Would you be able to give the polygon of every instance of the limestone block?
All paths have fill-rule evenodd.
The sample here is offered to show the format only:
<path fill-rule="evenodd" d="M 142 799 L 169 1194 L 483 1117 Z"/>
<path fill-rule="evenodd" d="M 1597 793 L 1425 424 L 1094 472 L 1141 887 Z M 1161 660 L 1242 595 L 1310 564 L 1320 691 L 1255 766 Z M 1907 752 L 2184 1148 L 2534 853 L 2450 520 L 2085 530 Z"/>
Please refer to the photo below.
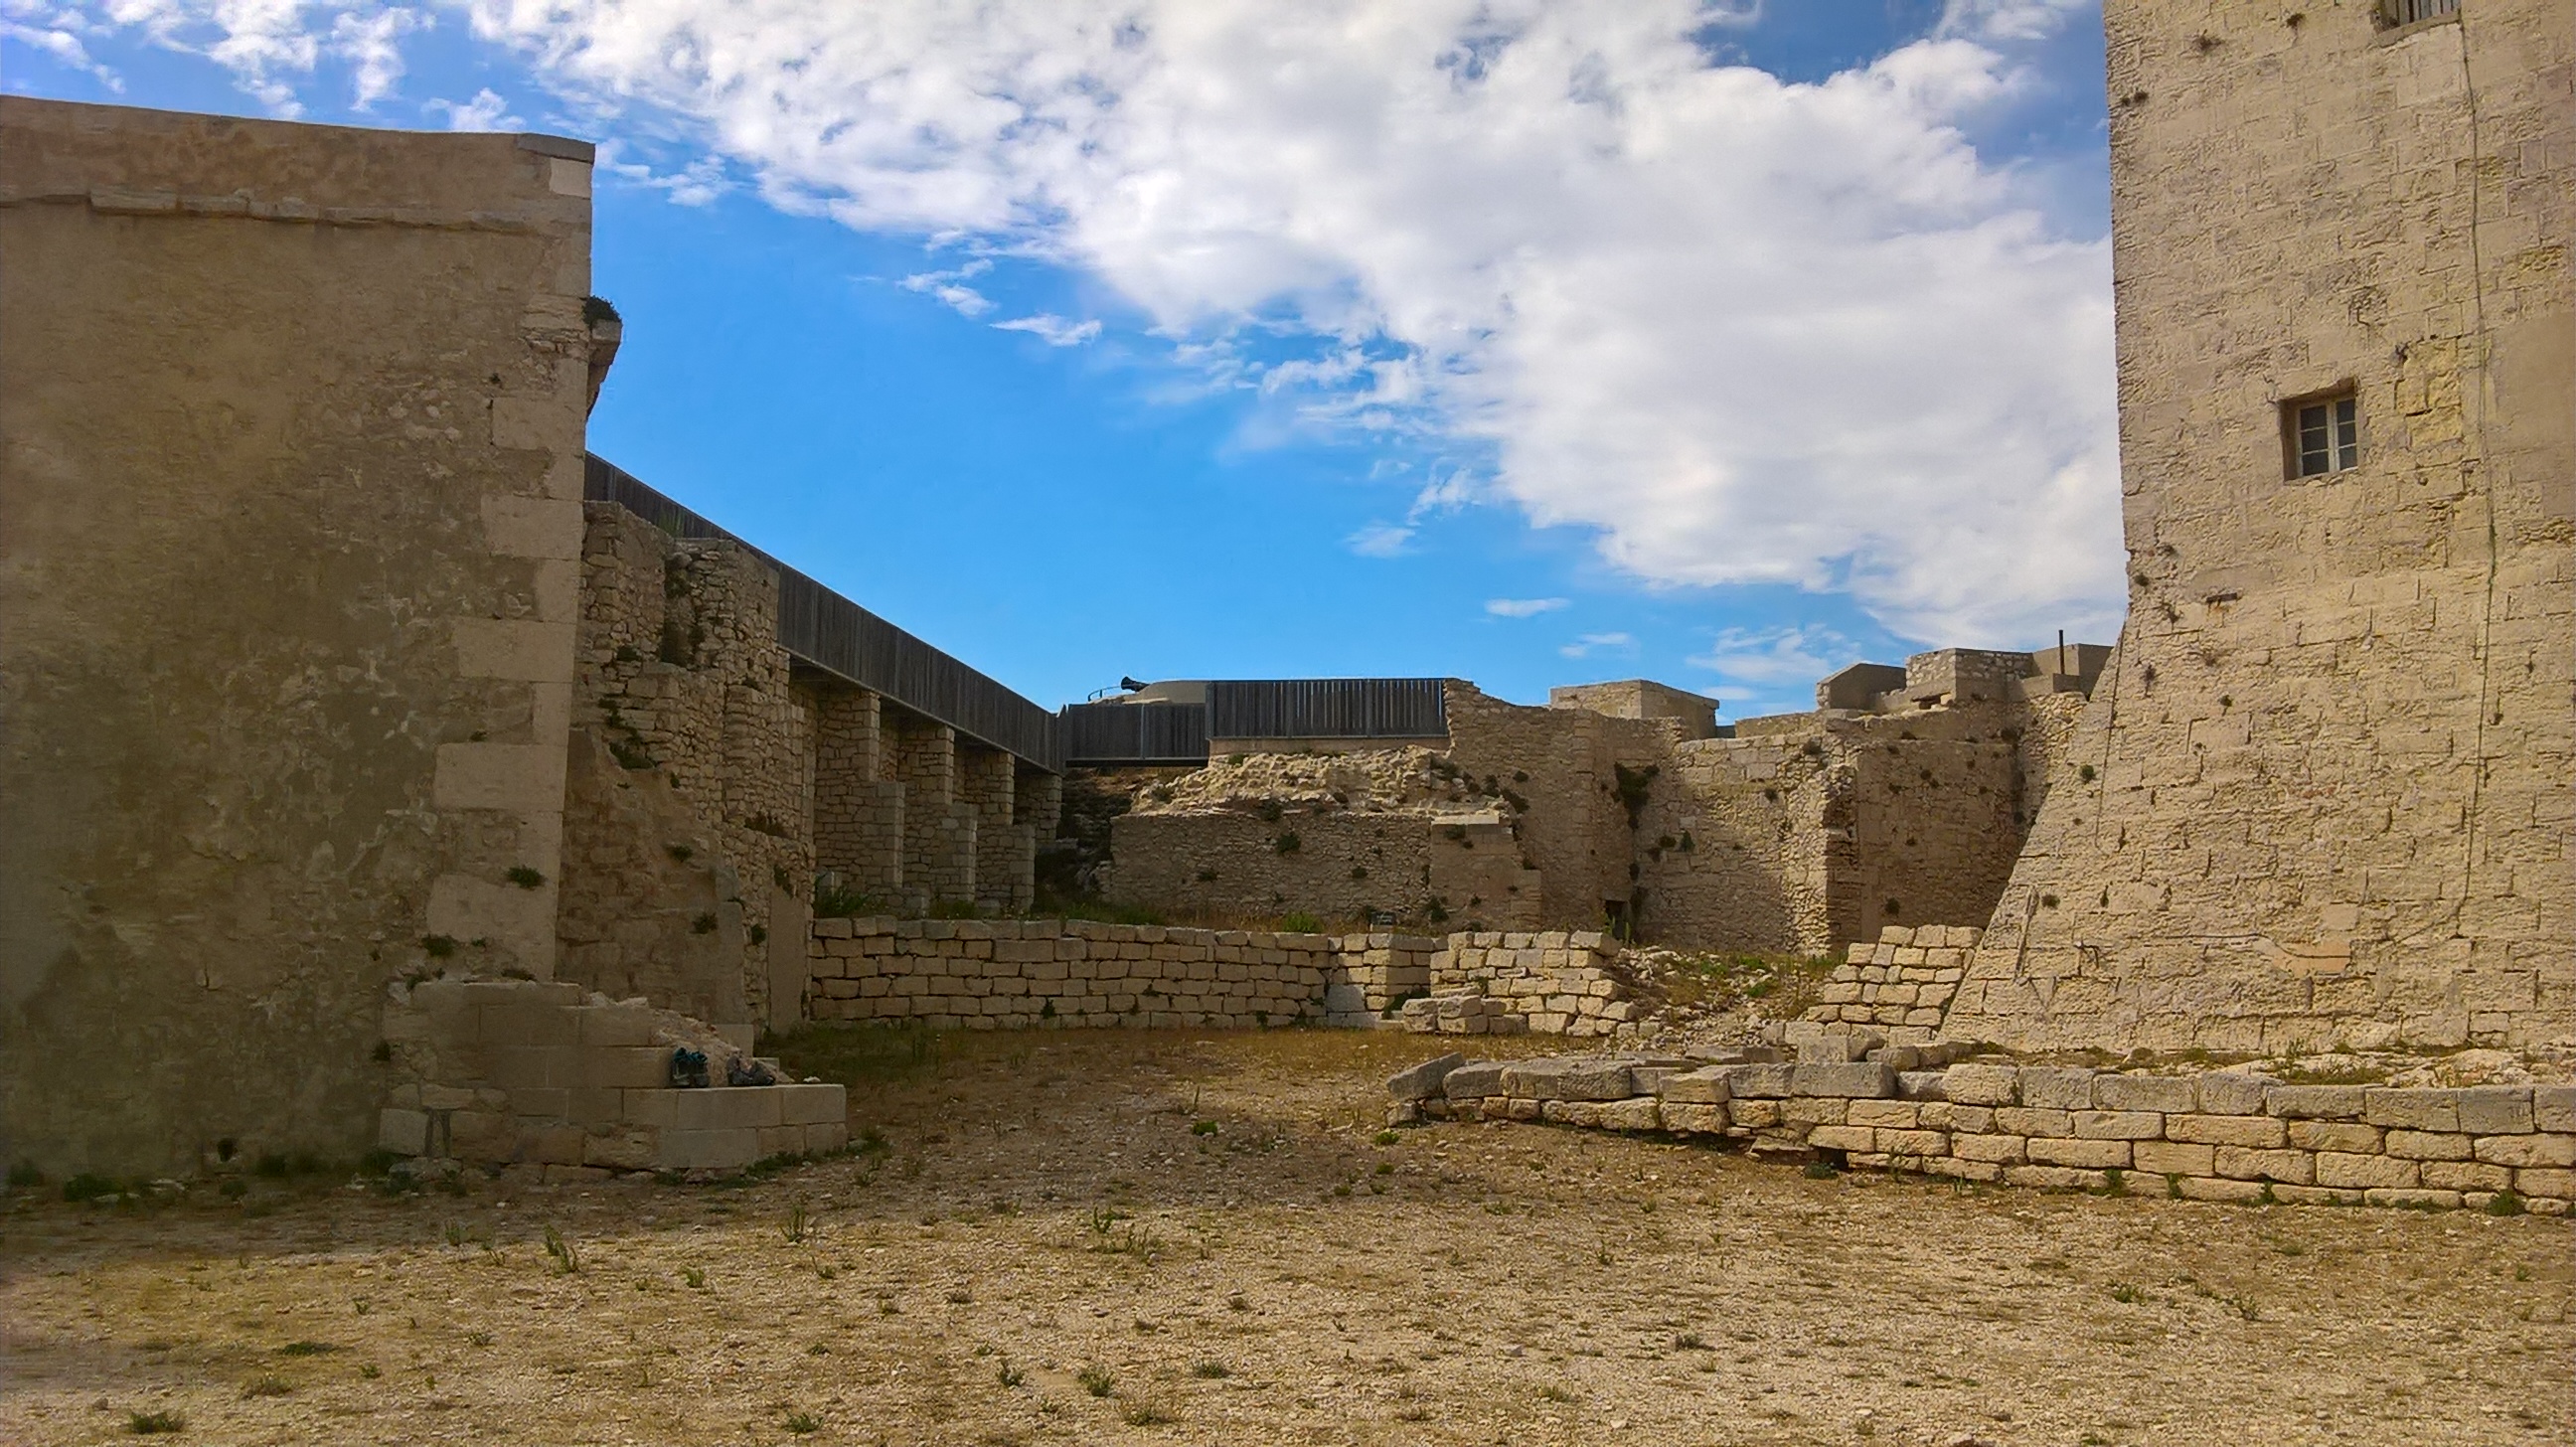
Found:
<path fill-rule="evenodd" d="M 775 1087 L 780 1093 L 780 1118 L 782 1124 L 798 1126 L 847 1122 L 846 1087 L 835 1084 L 793 1084 Z"/>
<path fill-rule="evenodd" d="M 2473 1157 L 2472 1139 L 2465 1134 L 2398 1130 L 2391 1130 L 2385 1135 L 2383 1148 L 2388 1155 L 2417 1160 L 2464 1160 Z"/>
<path fill-rule="evenodd" d="M 2134 1169 L 2143 1172 L 2162 1175 L 2205 1176 L 2215 1174 L 2214 1146 L 2140 1140 L 2131 1143 Z"/>
<path fill-rule="evenodd" d="M 2576 1170 L 2549 1168 L 2521 1168 L 2514 1171 L 2514 1184 L 2517 1191 L 2527 1197 L 2555 1198 L 2563 1200 L 2576 1199 Z"/>
<path fill-rule="evenodd" d="M 406 1156 L 420 1156 L 427 1150 L 429 1119 L 426 1111 L 388 1108 L 380 1110 L 377 1143 L 379 1149 Z"/>
<path fill-rule="evenodd" d="M 1842 1125 L 1820 1124 L 1811 1129 L 1806 1138 L 1806 1144 L 1817 1149 L 1851 1151 L 1871 1151 L 1875 1145 L 1875 1133 L 1871 1128 Z"/>
<path fill-rule="evenodd" d="M 2129 1140 L 2086 1140 L 2031 1136 L 2026 1143 L 2027 1158 L 2034 1164 L 2066 1166 L 2090 1169 L 2128 1168 L 2133 1164 Z"/>
<path fill-rule="evenodd" d="M 2107 1179 L 2101 1170 L 2048 1165 L 2027 1165 L 2005 1167 L 2005 1180 L 2008 1184 L 2031 1189 L 2066 1191 L 2098 1191 L 2105 1187 Z"/>
<path fill-rule="evenodd" d="M 1606 1103 L 1599 1107 L 1601 1125 L 1609 1129 L 1627 1131 L 1648 1131 L 1658 1129 L 1661 1123 L 1656 1098 L 1649 1095 Z"/>
<path fill-rule="evenodd" d="M 2287 1142 L 2286 1122 L 2262 1115 L 2202 1115 L 2192 1116 L 2167 1116 L 2165 1124 L 2165 1137 L 2173 1141 L 2259 1149 L 2280 1147 Z"/>
<path fill-rule="evenodd" d="M 1504 1093 L 1512 1096 L 1546 1100 L 1604 1101 L 1626 1099 L 1632 1094 L 1629 1069 L 1625 1064 L 1578 1057 L 1557 1057 L 1513 1062 L 1503 1072 Z"/>
<path fill-rule="evenodd" d="M 1995 1110 L 1995 1126 L 2005 1133 L 2036 1136 L 2072 1137 L 2073 1132 L 2073 1117 L 2071 1111 L 2022 1107 L 2000 1107 Z"/>
<path fill-rule="evenodd" d="M 1658 1093 L 1665 1102 L 1676 1104 L 1723 1104 L 1731 1098 L 1729 1067 L 1713 1066 L 1693 1071 L 1670 1074 L 1664 1078 Z"/>
<path fill-rule="evenodd" d="M 2019 1104 L 2018 1085 L 2020 1071 L 2011 1065 L 1953 1064 L 1944 1073 L 1944 1096 L 1950 1102 L 1986 1106 L 2011 1106 Z"/>
<path fill-rule="evenodd" d="M 2383 1188 L 2412 1188 L 2420 1184 L 2417 1162 L 2375 1154 L 2323 1151 L 2318 1153 L 2315 1164 L 2316 1182 L 2322 1186 L 2360 1189 Z"/>
<path fill-rule="evenodd" d="M 1841 1125 L 1847 1123 L 1849 1099 L 1833 1097 L 1804 1097 L 1790 1099 L 1782 1103 L 1781 1116 L 1783 1124 L 1791 1128 L 1810 1127 L 1821 1124 Z"/>
<path fill-rule="evenodd" d="M 1791 1088 L 1793 1096 L 1856 1098 L 1885 1098 L 1894 1093 L 1894 1073 L 1882 1062 L 1859 1061 L 1849 1063 L 1813 1064 L 1802 1063 L 1792 1067 Z"/>
<path fill-rule="evenodd" d="M 1391 1099 L 1402 1102 L 1417 1102 L 1445 1094 L 1442 1086 L 1449 1074 L 1466 1063 L 1466 1057 L 1457 1053 L 1450 1053 L 1412 1066 L 1390 1078 L 1387 1089 Z"/>
<path fill-rule="evenodd" d="M 2259 1201 L 2265 1188 L 2259 1181 L 2200 1177 L 2190 1177 L 2176 1183 L 2181 1195 L 2186 1199 L 2241 1204 L 2248 1204 Z"/>
<path fill-rule="evenodd" d="M 2576 1133 L 2576 1085 L 2564 1086 L 2537 1086 L 2533 1088 L 2534 1128 L 2541 1131 L 2567 1133 Z"/>
<path fill-rule="evenodd" d="M 2552 1169 L 2576 1168 L 2576 1135 L 2530 1134 L 2480 1137 L 2474 1142 L 2475 1159 L 2488 1163 L 2517 1167 Z"/>
<path fill-rule="evenodd" d="M 2286 1149 L 2258 1150 L 2219 1145 L 2214 1152 L 2218 1175 L 2243 1180 L 2265 1180 L 2294 1184 L 2313 1184 L 2314 1158 L 2312 1153 Z"/>
<path fill-rule="evenodd" d="M 2196 1112 L 2198 1108 L 2198 1086 L 2196 1078 L 2141 1075 L 2105 1074 L 2096 1077 L 2094 1084 L 2094 1105 L 2106 1111 L 2147 1111 L 2170 1114 Z"/>
<path fill-rule="evenodd" d="M 1947 1156 L 1951 1140 L 1947 1133 L 1928 1130 L 1878 1128 L 1875 1135 L 1876 1152 L 1897 1157 L 1930 1158 Z"/>
<path fill-rule="evenodd" d="M 1660 1101 L 1658 1117 L 1664 1129 L 1683 1134 L 1716 1134 L 1724 1131 L 1729 1123 L 1728 1112 L 1724 1104 L 1677 1102 L 1665 1097 Z"/>
<path fill-rule="evenodd" d="M 1946 1072 L 1941 1070 L 1904 1070 L 1897 1072 L 1896 1087 L 1899 1098 L 1919 1102 L 1938 1102 L 1946 1100 Z"/>
<path fill-rule="evenodd" d="M 1717 1068 L 1727 1084 L 1731 1099 L 1781 1099 L 1791 1095 L 1795 1067 L 1787 1064 L 1758 1062 Z"/>
<path fill-rule="evenodd" d="M 2317 1086 L 2273 1085 L 2266 1091 L 2266 1109 L 2271 1116 L 2287 1118 L 2332 1119 L 2359 1119 L 2364 1101 L 2364 1088 L 2356 1086 Z"/>
<path fill-rule="evenodd" d="M 678 1170 L 699 1169 L 727 1170 L 746 1166 L 761 1158 L 759 1127 L 737 1127 L 718 1129 L 687 1129 L 667 1131 L 660 1136 L 657 1168 Z M 732 1094 L 757 1088 L 741 1088 L 737 1090 L 716 1090 L 686 1094 Z"/>
<path fill-rule="evenodd" d="M 2362 1119 L 2372 1126 L 2453 1133 L 2461 1129 L 2457 1106 L 2460 1091 L 2447 1089 L 2369 1089 L 2364 1092 Z"/>
<path fill-rule="evenodd" d="M 2070 1113 L 2075 1137 L 2082 1139 L 2119 1140 L 2151 1140 L 2160 1138 L 2164 1131 L 2164 1116 L 2150 1111 L 2079 1110 Z"/>
<path fill-rule="evenodd" d="M 1909 1130 L 1918 1127 L 1921 1111 L 1914 1103 L 1897 1100 L 1860 1099 L 1854 1101 L 1848 1109 L 1846 1117 L 1849 1124 L 1894 1129 Z"/>
<path fill-rule="evenodd" d="M 2066 1111 L 2085 1110 L 2094 1107 L 2093 1086 L 2097 1072 L 2081 1068 L 2027 1067 L 2020 1070 L 2019 1085 L 2021 1103 L 2026 1106 Z"/>
<path fill-rule="evenodd" d="M 2027 1159 L 2025 1136 L 2010 1134 L 1978 1134 L 1956 1133 L 1952 1139 L 1952 1150 L 1957 1157 L 1973 1161 L 2001 1164 L 2019 1164 Z"/>
<path fill-rule="evenodd" d="M 652 1169 L 660 1158 L 660 1142 L 656 1132 L 628 1129 L 605 1134 L 590 1135 L 585 1138 L 582 1149 L 582 1163 L 589 1166 L 620 1170 Z"/>
<path fill-rule="evenodd" d="M 2461 1195 L 2457 1191 L 2390 1189 L 2374 1189 L 2364 1192 L 2364 1201 L 2371 1206 L 2423 1209 L 2457 1209 L 2463 1204 Z"/>
<path fill-rule="evenodd" d="M 2515 1172 L 2504 1166 L 2480 1162 L 2429 1161 L 2410 1164 L 2419 1171 L 2421 1185 L 2428 1188 L 2459 1190 L 2500 1191 L 2512 1187 Z M 2323 1173 L 2323 1157 L 2320 1161 L 2321 1180 Z"/>
<path fill-rule="evenodd" d="M 674 1125 L 679 1133 L 753 1130 L 781 1124 L 782 1093 L 778 1087 L 749 1086 L 686 1090 L 676 1093 Z"/>
<path fill-rule="evenodd" d="M 1747 1130 L 1764 1130 L 1781 1126 L 1784 1122 L 1783 1102 L 1778 1099 L 1750 1099 L 1738 1098 L 1730 1101 L 1726 1107 L 1731 1127 Z"/>
<path fill-rule="evenodd" d="M 2221 1071 L 2202 1075 L 2197 1082 L 2198 1108 L 2201 1114 L 2215 1116 L 2235 1116 L 2256 1115 L 2263 1112 L 2268 1091 L 2275 1082 L 2264 1076 L 2243 1072 Z"/>
<path fill-rule="evenodd" d="M 2345 1153 L 2379 1154 L 2383 1147 L 2383 1135 L 2378 1127 L 2348 1123 L 2295 1120 L 2286 1124 L 2287 1143 L 2294 1148 Z"/>
<path fill-rule="evenodd" d="M 2529 1133 L 2534 1130 L 2533 1092 L 2530 1087 L 2487 1086 L 2461 1090 L 2458 1105 L 2459 1129 L 2474 1135 Z"/>

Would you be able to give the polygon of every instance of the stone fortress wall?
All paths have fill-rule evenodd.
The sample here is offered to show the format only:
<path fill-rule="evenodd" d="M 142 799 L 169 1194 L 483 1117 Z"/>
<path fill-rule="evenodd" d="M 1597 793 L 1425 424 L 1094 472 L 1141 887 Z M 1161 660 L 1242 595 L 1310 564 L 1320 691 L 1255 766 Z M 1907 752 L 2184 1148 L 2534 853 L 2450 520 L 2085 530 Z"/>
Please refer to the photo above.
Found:
<path fill-rule="evenodd" d="M 1446 688 L 1449 735 L 1443 749 L 1239 752 L 1194 775 L 1154 783 L 1112 824 L 1106 891 L 1121 902 L 1254 916 L 1296 910 L 1335 920 L 1390 913 L 1413 927 L 1524 930 L 1613 923 L 1644 937 L 1715 948 L 1824 953 L 1901 921 L 1982 926 L 1993 909 L 2106 649 L 2029 654 L 1944 650 L 1916 656 L 1904 670 L 1866 664 L 1821 686 L 1816 712 L 1755 718 L 1718 730 L 1711 701 L 1641 681 L 1558 689 L 1549 708 L 1512 706 L 1453 679 Z"/>
<path fill-rule="evenodd" d="M 1429 1031 L 1468 1017 L 1463 1002 L 1478 1001 L 1476 1033 L 1607 1034 L 1636 1017 L 1632 972 L 1620 966 L 1618 945 L 1597 932 L 1455 933 L 1440 939 L 1383 932 L 1336 935 L 1112 924 L 1073 920 L 907 920 L 883 918 L 818 918 L 811 934 L 812 1018 L 976 1030 L 1085 1027 L 1258 1028 L 1298 1024 L 1370 1027 L 1392 1019 Z"/>
<path fill-rule="evenodd" d="M 1950 1018 L 1953 1032 L 2012 1045 L 2281 1052 L 2330 1044 L 2523 1045 L 2567 1037 L 2576 1016 L 2576 791 L 2576 267 L 2576 9 L 2563 0 L 2483 0 L 2411 27 L 2390 27 L 2372 6 L 2151 5 L 2120 0 L 2108 19 L 2122 458 L 2132 600 L 2116 663 L 2095 692 Z M 2355 402 L 2358 465 L 2297 477 L 2284 454 L 2289 412 L 2310 397 Z"/>
<path fill-rule="evenodd" d="M 588 322 L 591 146 L 537 135 L 415 135 L 0 98 L 0 683 L 0 1153 L 64 1172 L 187 1173 L 226 1151 L 352 1157 L 372 1139 L 386 1072 L 373 1059 L 387 983 L 424 967 L 551 972 L 578 596 L 584 420 L 593 337 Z"/>

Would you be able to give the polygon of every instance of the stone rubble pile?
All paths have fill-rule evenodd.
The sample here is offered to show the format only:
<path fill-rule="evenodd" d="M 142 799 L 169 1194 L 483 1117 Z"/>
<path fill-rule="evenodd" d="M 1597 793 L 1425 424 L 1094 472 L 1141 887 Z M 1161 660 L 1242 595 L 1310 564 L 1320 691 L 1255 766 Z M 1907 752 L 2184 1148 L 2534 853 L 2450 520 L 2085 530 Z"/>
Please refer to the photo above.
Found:
<path fill-rule="evenodd" d="M 1876 1032 L 1836 1026 L 1801 1032 L 1794 1062 L 1767 1047 L 1689 1055 L 1609 1054 L 1475 1062 L 1455 1053 L 1410 1069 L 1389 1082 L 1393 1124 L 1433 1119 L 1528 1122 L 1717 1138 L 1762 1154 L 2045 1189 L 2158 1190 L 2180 1199 L 2455 1208 L 2518 1202 L 2537 1213 L 2566 1215 L 2576 1197 L 2576 1085 L 2427 1088 L 2288 1084 L 2242 1067 L 2173 1076 L 2019 1064 L 1995 1057 L 1960 1059 L 1969 1047 L 1888 1045 Z"/>

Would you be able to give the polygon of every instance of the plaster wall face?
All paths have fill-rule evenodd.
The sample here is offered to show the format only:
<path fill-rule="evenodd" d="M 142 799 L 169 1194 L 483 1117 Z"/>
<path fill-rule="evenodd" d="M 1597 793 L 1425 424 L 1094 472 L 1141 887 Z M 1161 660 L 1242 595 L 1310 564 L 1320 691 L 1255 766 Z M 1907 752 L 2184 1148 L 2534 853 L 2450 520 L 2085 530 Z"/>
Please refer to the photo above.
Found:
<path fill-rule="evenodd" d="M 2523 1045 L 2576 1035 L 2576 886 L 2568 857 L 2576 766 L 2576 283 L 2576 7 L 2565 0 L 2471 0 L 2456 18 L 2388 32 L 2365 4 L 2310 6 L 2294 26 L 2276 5 L 2111 3 L 2108 22 L 2124 509 L 2133 588 L 2129 619 L 1947 1025 L 1951 1034 L 2013 1044 L 2280 1051 L 2334 1042 Z M 2319 476 L 2285 478 L 2283 404 L 2342 388 L 2359 404 L 2359 465 Z"/>
<path fill-rule="evenodd" d="M 374 1138 L 379 998 L 387 981 L 434 962 L 550 974 L 574 624 L 564 573 L 579 548 L 590 202 L 560 187 L 567 143 L 326 128 L 8 98 L 0 101 L 0 720 L 0 1153 L 58 1172 L 189 1170 L 223 1138 L 243 1149 L 355 1156 Z"/>

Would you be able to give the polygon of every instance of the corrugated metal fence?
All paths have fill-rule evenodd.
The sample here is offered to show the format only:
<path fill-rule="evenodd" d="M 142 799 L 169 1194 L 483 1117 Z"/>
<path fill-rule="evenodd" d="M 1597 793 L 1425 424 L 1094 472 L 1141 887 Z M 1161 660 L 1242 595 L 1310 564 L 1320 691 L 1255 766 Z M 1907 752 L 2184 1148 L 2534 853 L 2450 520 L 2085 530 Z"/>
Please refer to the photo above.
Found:
<path fill-rule="evenodd" d="M 1065 759 L 1057 719 L 1036 704 L 771 557 L 594 454 L 586 458 L 585 499 L 619 504 L 681 538 L 734 541 L 769 563 L 780 575 L 778 641 L 791 655 L 1050 772 L 1061 772 Z"/>
<path fill-rule="evenodd" d="M 1208 758 L 1207 705 L 1196 703 L 1143 702 L 1069 705 L 1059 713 L 1066 762 L 1070 764 L 1140 763 L 1204 763 Z"/>
<path fill-rule="evenodd" d="M 1299 739 L 1304 738 L 1428 738 L 1445 736 L 1447 729 L 1442 680 L 1438 678 L 1217 681 L 1208 685 L 1209 735 L 1213 738 Z"/>

